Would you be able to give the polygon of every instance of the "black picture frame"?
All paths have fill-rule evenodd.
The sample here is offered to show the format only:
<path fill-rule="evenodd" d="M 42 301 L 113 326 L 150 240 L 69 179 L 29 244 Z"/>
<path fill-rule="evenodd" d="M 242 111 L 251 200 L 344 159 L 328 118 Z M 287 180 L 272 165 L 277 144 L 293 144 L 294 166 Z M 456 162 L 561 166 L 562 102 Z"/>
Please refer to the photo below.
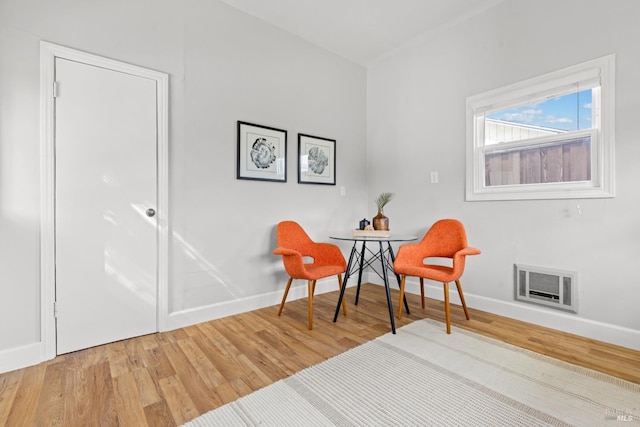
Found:
<path fill-rule="evenodd" d="M 267 126 L 250 123 L 242 121 L 237 121 L 237 179 L 283 182 L 287 182 L 287 131 Z"/>
<path fill-rule="evenodd" d="M 298 136 L 298 183 L 306 184 L 336 185 L 336 140 L 299 133 Z"/>

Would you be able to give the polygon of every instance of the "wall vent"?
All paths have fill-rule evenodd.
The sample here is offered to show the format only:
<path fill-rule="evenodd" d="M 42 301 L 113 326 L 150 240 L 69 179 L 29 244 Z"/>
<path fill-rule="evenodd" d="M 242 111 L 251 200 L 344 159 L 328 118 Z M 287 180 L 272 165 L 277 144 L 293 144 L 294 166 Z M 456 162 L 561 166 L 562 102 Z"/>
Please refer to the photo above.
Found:
<path fill-rule="evenodd" d="M 527 302 L 577 313 L 577 272 L 573 272 L 547 268 L 537 267 L 519 264 L 514 264 L 514 270 L 515 296 L 516 300 Z"/>

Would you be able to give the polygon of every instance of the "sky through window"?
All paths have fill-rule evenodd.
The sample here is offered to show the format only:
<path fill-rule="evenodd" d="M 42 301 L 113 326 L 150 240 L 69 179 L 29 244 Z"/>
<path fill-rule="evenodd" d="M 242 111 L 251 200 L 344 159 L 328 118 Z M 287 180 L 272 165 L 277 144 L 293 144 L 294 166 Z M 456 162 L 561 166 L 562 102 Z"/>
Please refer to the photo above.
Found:
<path fill-rule="evenodd" d="M 533 126 L 537 126 L 567 131 L 583 130 L 592 128 L 592 89 L 571 93 L 558 97 L 548 99 L 538 102 L 498 111 L 486 115 L 486 118 Z"/>

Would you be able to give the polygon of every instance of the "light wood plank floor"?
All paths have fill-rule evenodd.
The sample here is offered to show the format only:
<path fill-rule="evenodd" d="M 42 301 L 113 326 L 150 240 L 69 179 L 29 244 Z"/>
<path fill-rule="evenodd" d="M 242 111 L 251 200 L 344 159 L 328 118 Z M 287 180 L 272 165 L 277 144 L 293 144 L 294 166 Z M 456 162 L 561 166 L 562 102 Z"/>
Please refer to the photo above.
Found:
<path fill-rule="evenodd" d="M 363 285 L 358 306 L 354 305 L 355 288 L 347 290 L 348 316 L 341 315 L 335 325 L 332 321 L 338 292 L 315 296 L 314 331 L 307 331 L 307 299 L 288 302 L 282 316 L 277 318 L 277 307 L 270 307 L 173 331 L 140 337 L 72 353 L 32 367 L 0 374 L 0 426 L 178 426 L 208 411 L 388 332 L 390 328 L 384 289 L 374 285 Z M 508 319 L 472 309 L 470 322 L 465 319 L 460 307 L 452 305 L 452 324 L 560 359 L 640 384 L 640 352 Z M 444 321 L 444 311 L 442 302 L 429 300 L 425 311 L 420 307 L 419 296 L 407 295 L 412 313 L 395 322 L 398 327 L 426 317 Z M 397 305 L 398 292 L 393 290 L 394 301 Z"/>

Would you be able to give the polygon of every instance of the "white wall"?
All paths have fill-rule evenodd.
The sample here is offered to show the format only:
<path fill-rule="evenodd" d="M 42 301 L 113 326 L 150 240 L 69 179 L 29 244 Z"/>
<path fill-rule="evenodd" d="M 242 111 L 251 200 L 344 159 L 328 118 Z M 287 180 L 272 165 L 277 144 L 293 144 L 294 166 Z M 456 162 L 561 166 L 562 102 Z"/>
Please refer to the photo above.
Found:
<path fill-rule="evenodd" d="M 214 0 L 144 0 L 86 1 L 4 0 L 0 3 L 0 372 L 20 366 L 24 349 L 37 347 L 40 339 L 39 238 L 39 41 L 43 40 L 170 73 L 170 195 L 171 219 L 170 306 L 172 327 L 277 302 L 286 281 L 280 260 L 272 255 L 275 223 L 284 218 L 298 219 L 315 239 L 325 239 L 330 231 L 343 231 L 375 213 L 373 199 L 382 191 L 395 191 L 398 197 L 385 208 L 393 231 L 422 234 L 436 218 L 457 217 L 467 224 L 470 242 L 484 252 L 469 261 L 464 283 L 469 305 L 640 349 L 640 316 L 636 313 L 640 292 L 634 261 L 640 253 L 640 222 L 637 218 L 640 147 L 635 124 L 640 113 L 637 46 L 640 5 L 635 0 L 599 1 L 509 1 L 433 37 L 422 37 L 365 70 Z M 617 53 L 617 198 L 608 200 L 499 202 L 464 203 L 465 97 L 609 53 Z M 288 182 L 284 184 L 236 180 L 236 120 L 244 120 L 288 130 Z M 515 262 L 573 270 L 580 273 L 580 313 L 573 316 L 513 303 L 512 266 Z M 297 185 L 297 132 L 337 139 L 337 186 Z M 440 172 L 440 184 L 429 185 L 429 171 Z M 346 186 L 347 196 L 339 197 L 339 186 Z M 432 288 L 432 296 L 441 297 L 440 288 Z"/>
<path fill-rule="evenodd" d="M 91 1 L 3 0 L 0 4 L 0 372 L 18 367 L 37 352 L 40 337 L 39 216 L 40 202 L 39 101 L 39 41 L 44 40 L 170 74 L 170 225 L 172 237 L 170 252 L 170 326 L 175 327 L 200 320 L 222 316 L 279 301 L 286 279 L 281 261 L 271 253 L 275 246 L 275 224 L 282 219 L 297 219 L 316 240 L 327 240 L 330 232 L 350 229 L 361 218 L 366 202 L 366 70 L 215 0 L 160 1 L 142 0 Z M 240 120 L 288 130 L 288 181 L 284 183 L 236 180 L 236 122 Z M 297 184 L 297 132 L 337 139 L 337 186 Z M 318 291 L 333 290 L 335 285 L 327 283 Z M 340 186 L 346 186 L 346 196 L 340 196 Z"/>
<path fill-rule="evenodd" d="M 424 35 L 375 63 L 368 70 L 368 143 L 369 201 L 381 191 L 395 191 L 398 197 L 385 209 L 395 230 L 422 234 L 431 223 L 442 217 L 459 217 L 466 225 L 470 244 L 482 249 L 482 255 L 469 259 L 463 283 L 470 306 L 640 349 L 640 282 L 636 261 L 640 253 L 640 189 L 640 169 L 637 164 L 640 154 L 638 129 L 640 82 L 640 57 L 638 53 L 640 3 L 634 0 L 603 2 L 598 0 L 532 1 L 504 1 L 496 7 L 435 35 Z M 465 202 L 465 97 L 605 55 L 617 54 L 616 127 L 616 163 L 617 197 L 613 199 L 491 202 Z M 513 263 L 578 271 L 579 315 L 570 315 L 513 301 Z M 440 184 L 429 184 L 429 171 L 439 171 Z M 431 295 L 441 298 L 441 286 L 431 288 Z"/>

